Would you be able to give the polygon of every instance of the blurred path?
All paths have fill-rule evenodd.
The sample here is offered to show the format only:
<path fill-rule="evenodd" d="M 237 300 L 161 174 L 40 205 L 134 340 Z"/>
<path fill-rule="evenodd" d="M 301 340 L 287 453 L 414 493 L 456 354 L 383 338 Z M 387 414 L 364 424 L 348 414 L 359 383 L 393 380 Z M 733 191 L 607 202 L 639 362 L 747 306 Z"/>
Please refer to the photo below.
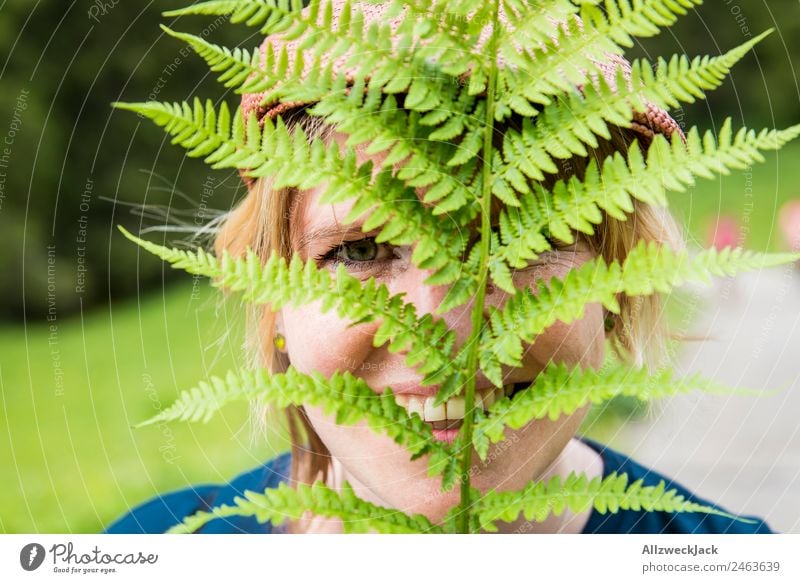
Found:
<path fill-rule="evenodd" d="M 690 291 L 689 308 L 680 327 L 688 333 L 704 334 L 709 340 L 684 343 L 679 360 L 679 373 L 696 371 L 731 386 L 776 392 L 771 396 L 713 396 L 697 393 L 657 403 L 649 421 L 631 424 L 621 429 L 612 443 L 641 462 L 676 479 L 700 495 L 724 506 L 733 512 L 755 514 L 766 518 L 773 529 L 800 534 L 800 270 L 793 266 L 785 266 L 728 280 L 717 280 L 714 287 Z"/>

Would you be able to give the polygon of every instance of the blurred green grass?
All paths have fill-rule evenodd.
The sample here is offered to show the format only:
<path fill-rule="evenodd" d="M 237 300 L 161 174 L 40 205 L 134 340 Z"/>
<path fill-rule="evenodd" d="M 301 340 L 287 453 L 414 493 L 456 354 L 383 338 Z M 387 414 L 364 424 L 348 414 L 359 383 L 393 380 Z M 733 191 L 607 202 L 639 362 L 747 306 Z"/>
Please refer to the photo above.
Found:
<path fill-rule="evenodd" d="M 135 429 L 130 426 L 147 419 L 172 402 L 180 390 L 187 389 L 211 375 L 233 368 L 243 329 L 243 322 L 232 319 L 237 299 L 225 300 L 217 313 L 216 304 L 221 295 L 204 280 L 199 280 L 194 298 L 191 282 L 143 298 L 141 302 L 116 303 L 110 311 L 96 311 L 81 318 L 57 321 L 57 343 L 51 344 L 48 322 L 0 330 L 0 373 L 5 429 L 0 437 L 0 465 L 3 469 L 4 485 L 0 492 L 0 532 L 77 533 L 96 532 L 126 510 L 151 496 L 190 484 L 226 481 L 242 470 L 254 467 L 274 454 L 273 446 L 261 439 L 252 444 L 246 404 L 228 406 L 208 424 L 171 423 Z M 56 353 L 63 372 L 63 393 L 58 394 L 55 377 Z M 277 438 L 269 440 L 280 450 L 282 441 Z M 226 328 L 231 330 L 227 339 L 220 340 Z"/>
<path fill-rule="evenodd" d="M 208 425 L 177 423 L 132 430 L 131 425 L 150 417 L 174 400 L 177 394 L 209 376 L 234 368 L 242 337 L 241 309 L 237 297 L 218 305 L 220 293 L 201 280 L 193 293 L 191 282 L 145 296 L 142 301 L 114 304 L 111 310 L 95 311 L 80 318 L 57 321 L 57 344 L 50 344 L 48 322 L 0 329 L 0 384 L 4 413 L 0 452 L 0 466 L 4 468 L 5 486 L 0 491 L 0 532 L 95 532 L 134 505 L 154 495 L 191 484 L 225 481 L 288 448 L 280 426 L 271 428 L 267 439 L 252 443 L 246 404 L 224 408 Z M 718 180 L 703 181 L 686 193 L 673 193 L 670 208 L 687 226 L 695 244 L 705 245 L 707 233 L 720 213 L 738 218 L 744 245 L 757 250 L 778 250 L 774 219 L 781 202 L 800 195 L 800 144 L 792 144 L 748 173 L 735 172 Z M 594 411 L 584 424 L 584 433 L 600 440 L 612 440 L 620 423 L 642 416 L 646 408 L 631 400 L 619 400 Z M 56 393 L 54 350 L 63 370 L 63 394 Z"/>
<path fill-rule="evenodd" d="M 771 152 L 765 155 L 765 162 L 754 165 L 752 169 L 732 171 L 730 175 L 711 180 L 698 179 L 697 184 L 686 192 L 670 194 L 670 209 L 679 221 L 687 226 L 689 239 L 697 246 L 708 247 L 709 235 L 716 228 L 718 216 L 728 216 L 734 218 L 739 226 L 739 245 L 758 251 L 784 251 L 777 224 L 778 213 L 782 204 L 791 199 L 800 200 L 800 141 L 795 140 L 778 152 Z"/>

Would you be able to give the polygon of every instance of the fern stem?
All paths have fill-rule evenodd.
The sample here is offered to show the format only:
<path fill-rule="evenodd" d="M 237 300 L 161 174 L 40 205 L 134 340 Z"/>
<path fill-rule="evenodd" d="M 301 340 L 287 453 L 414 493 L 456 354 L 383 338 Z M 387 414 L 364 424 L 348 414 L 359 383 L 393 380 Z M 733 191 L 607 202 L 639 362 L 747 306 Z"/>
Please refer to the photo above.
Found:
<path fill-rule="evenodd" d="M 491 230 L 492 170 L 491 166 L 494 125 L 495 95 L 497 76 L 497 67 L 496 60 L 499 18 L 499 0 L 495 0 L 492 15 L 492 30 L 488 47 L 489 63 L 483 146 L 481 209 L 481 229 L 479 274 L 480 278 L 472 313 L 472 329 L 468 339 L 467 372 L 467 383 L 465 391 L 465 409 L 468 413 L 464 418 L 462 430 L 464 449 L 461 460 L 459 532 L 466 534 L 470 532 L 470 510 L 471 504 L 470 471 L 473 450 L 472 443 L 474 400 L 479 346 L 484 317 L 484 302 L 486 289 Z"/>

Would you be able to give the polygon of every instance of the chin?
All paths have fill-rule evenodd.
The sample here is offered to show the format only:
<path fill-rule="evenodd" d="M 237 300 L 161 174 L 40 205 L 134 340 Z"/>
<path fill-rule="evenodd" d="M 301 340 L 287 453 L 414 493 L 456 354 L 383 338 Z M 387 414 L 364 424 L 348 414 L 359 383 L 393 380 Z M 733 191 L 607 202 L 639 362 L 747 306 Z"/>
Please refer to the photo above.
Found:
<path fill-rule="evenodd" d="M 400 494 L 398 502 L 395 507 L 410 515 L 419 514 L 423 515 L 434 524 L 442 524 L 449 510 L 460 503 L 460 491 L 458 483 L 448 492 L 441 492 L 440 483 L 438 479 L 431 485 L 425 483 L 417 484 L 415 488 L 407 490 Z"/>

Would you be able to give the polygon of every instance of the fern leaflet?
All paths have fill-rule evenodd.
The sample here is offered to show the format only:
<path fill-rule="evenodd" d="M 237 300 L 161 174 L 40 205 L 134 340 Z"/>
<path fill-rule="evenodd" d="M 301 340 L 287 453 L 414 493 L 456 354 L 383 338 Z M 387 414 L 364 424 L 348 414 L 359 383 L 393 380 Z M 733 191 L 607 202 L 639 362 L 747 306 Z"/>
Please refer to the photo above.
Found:
<path fill-rule="evenodd" d="M 220 505 L 209 512 L 201 511 L 188 517 L 181 523 L 168 530 L 167 534 L 182 534 L 195 532 L 213 519 L 237 516 L 253 516 L 261 523 L 269 521 L 276 526 L 283 524 L 288 519 L 297 520 L 307 512 L 324 517 L 341 519 L 344 533 L 367 533 L 371 532 L 401 534 L 441 533 L 442 529 L 432 524 L 425 516 L 418 514 L 411 516 L 399 511 L 375 505 L 357 497 L 351 485 L 345 482 L 340 493 L 319 482 L 310 485 L 300 484 L 293 488 L 283 483 L 276 488 L 257 493 L 249 490 L 244 492 L 245 497 L 236 497 L 233 505 Z"/>
<path fill-rule="evenodd" d="M 499 220 L 501 244 L 492 252 L 514 268 L 522 268 L 552 247 L 542 233 L 546 232 L 569 244 L 574 240 L 574 231 L 594 235 L 594 226 L 603 220 L 603 212 L 619 220 L 625 220 L 628 213 L 633 212 L 633 199 L 651 204 L 665 205 L 667 191 L 684 191 L 686 187 L 695 183 L 695 177 L 712 178 L 714 173 L 728 174 L 731 169 L 742 169 L 754 162 L 764 161 L 760 151 L 777 149 L 800 134 L 800 124 L 784 130 L 764 130 L 757 134 L 752 130 L 743 127 L 733 136 L 730 117 L 723 124 L 717 140 L 709 130 L 701 137 L 696 127 L 689 131 L 684 144 L 676 134 L 670 142 L 660 134 L 655 137 L 648 150 L 646 161 L 637 142 L 631 144 L 626 157 L 618 152 L 604 160 L 601 172 L 594 158 L 589 164 L 583 180 L 573 176 L 567 181 L 558 181 L 550 192 L 538 185 L 522 197 L 520 207 L 502 209 Z M 506 285 L 505 290 L 514 294 Z"/>
<path fill-rule="evenodd" d="M 477 517 L 476 523 L 487 532 L 496 532 L 498 527 L 494 523 L 498 521 L 512 522 L 522 513 L 527 520 L 544 521 L 550 514 L 561 515 L 567 508 L 576 513 L 584 512 L 590 508 L 602 514 L 618 512 L 622 510 L 657 512 L 701 512 L 752 523 L 751 520 L 737 517 L 710 506 L 704 505 L 688 500 L 675 489 L 667 490 L 663 479 L 655 486 L 645 486 L 641 479 L 629 485 L 627 475 L 614 472 L 602 479 L 598 477 L 588 480 L 586 476 L 572 473 L 565 479 L 560 476 L 554 476 L 548 481 L 532 482 L 520 491 L 489 492 L 476 501 L 474 510 Z"/>
<path fill-rule="evenodd" d="M 561 101 L 548 104 L 537 118 L 523 118 L 522 130 L 509 130 L 504 134 L 503 152 L 504 164 L 494 168 L 494 194 L 511 206 L 520 206 L 512 191 L 528 192 L 530 187 L 521 175 L 535 181 L 545 180 L 545 175 L 559 172 L 554 160 L 589 155 L 586 146 L 598 147 L 598 136 L 609 140 L 611 136 L 609 126 L 631 127 L 631 111 L 645 111 L 648 102 L 660 106 L 677 105 L 677 100 L 692 101 L 706 90 L 718 87 L 733 64 L 742 58 L 750 48 L 766 35 L 761 35 L 719 57 L 696 59 L 689 64 L 677 58 L 671 63 L 660 61 L 655 73 L 647 62 L 635 61 L 632 66 L 630 83 L 625 79 L 622 68 L 618 66 L 615 82 L 611 85 L 603 75 L 598 76 L 597 82 L 584 85 L 582 95 L 574 92 L 567 95 Z"/>
<path fill-rule="evenodd" d="M 563 363 L 552 363 L 537 375 L 531 386 L 519 391 L 511 397 L 503 397 L 490 407 L 485 418 L 475 425 L 473 443 L 481 458 L 485 458 L 490 444 L 503 440 L 505 427 L 518 430 L 533 420 L 547 418 L 554 420 L 563 415 L 568 415 L 589 404 L 599 404 L 620 395 L 632 396 L 644 401 L 673 395 L 694 390 L 701 390 L 711 393 L 727 393 L 736 392 L 698 374 L 685 378 L 676 378 L 672 370 L 666 369 L 653 373 L 647 368 L 634 369 L 625 364 L 618 363 L 606 366 L 599 370 L 575 368 L 571 370 Z"/>
<path fill-rule="evenodd" d="M 303 374 L 290 367 L 286 373 L 270 374 L 267 370 L 229 372 L 224 380 L 213 376 L 210 383 L 203 381 L 196 387 L 182 392 L 177 401 L 154 417 L 141 423 L 137 427 L 175 420 L 208 421 L 216 411 L 230 402 L 255 399 L 281 407 L 304 404 L 321 407 L 326 414 L 335 414 L 337 424 L 352 425 L 365 420 L 374 431 L 384 433 L 408 450 L 415 459 L 426 453 L 446 451 L 445 444 L 434 439 L 429 426 L 417 415 L 409 416 L 406 410 L 396 403 L 391 388 L 378 395 L 362 380 L 347 372 L 332 374 L 328 380 L 319 373 Z"/>
<path fill-rule="evenodd" d="M 522 341 L 530 343 L 556 321 L 571 323 L 583 316 L 586 305 L 598 302 L 614 313 L 619 313 L 618 294 L 633 296 L 669 292 L 674 287 L 686 282 L 707 283 L 710 279 L 710 274 L 722 276 L 779 265 L 798 260 L 800 254 L 768 254 L 728 248 L 718 251 L 714 249 L 702 251 L 691 257 L 684 251 L 676 252 L 667 247 L 642 242 L 629 253 L 622 266 L 616 261 L 609 264 L 599 257 L 570 271 L 563 280 L 552 278 L 547 285 L 539 280 L 537 292 L 527 288 L 512 296 L 501 309 L 490 307 L 491 327 L 484 332 L 480 348 L 481 368 L 496 386 L 502 386 L 498 363 L 520 367 L 523 350 Z"/>
<path fill-rule="evenodd" d="M 335 279 L 328 270 L 318 269 L 313 260 L 303 262 L 296 253 L 289 264 L 274 252 L 263 267 L 259 257 L 249 249 L 245 258 L 233 258 L 226 252 L 220 260 L 199 248 L 195 252 L 164 247 L 134 236 L 120 227 L 126 237 L 167 262 L 177 269 L 211 278 L 213 285 L 242 293 L 243 300 L 259 304 L 269 303 L 273 312 L 288 304 L 295 306 L 320 300 L 323 313 L 335 307 L 339 316 L 355 323 L 366 323 L 380 317 L 381 323 L 374 336 L 374 346 L 381 346 L 388 342 L 390 352 L 407 351 L 406 362 L 410 366 L 417 366 L 421 374 L 438 373 L 449 368 L 455 335 L 441 319 L 434 320 L 430 313 L 418 318 L 414 304 L 402 302 L 402 294 L 391 295 L 385 284 L 378 285 L 373 277 L 362 284 L 361 280 L 348 274 L 343 264 L 338 265 Z"/>
<path fill-rule="evenodd" d="M 265 119 L 262 128 L 252 118 L 246 127 L 237 110 L 232 119 L 224 101 L 217 115 L 210 100 L 204 105 L 196 98 L 193 109 L 188 104 L 150 103 L 114 103 L 115 107 L 137 112 L 150 118 L 174 136 L 173 142 L 187 148 L 191 157 L 205 156 L 214 169 L 230 167 L 248 170 L 251 177 L 273 176 L 275 188 L 292 187 L 307 189 L 324 184 L 326 189 L 319 203 L 333 203 L 353 199 L 358 201 L 345 218 L 345 222 L 352 222 L 370 209 L 372 213 L 362 226 L 364 231 L 382 227 L 378 241 L 402 245 L 417 243 L 411 258 L 417 267 L 433 270 L 434 281 L 451 281 L 458 277 L 460 256 L 465 242 L 456 225 L 448 224 L 440 225 L 437 218 L 426 209 L 414 190 L 395 177 L 387 168 L 371 178 L 372 162 L 358 165 L 355 152 L 351 149 L 342 154 L 337 143 L 327 147 L 321 140 L 314 140 L 309 144 L 305 134 L 298 129 L 293 136 L 279 119 L 277 125 Z"/>

